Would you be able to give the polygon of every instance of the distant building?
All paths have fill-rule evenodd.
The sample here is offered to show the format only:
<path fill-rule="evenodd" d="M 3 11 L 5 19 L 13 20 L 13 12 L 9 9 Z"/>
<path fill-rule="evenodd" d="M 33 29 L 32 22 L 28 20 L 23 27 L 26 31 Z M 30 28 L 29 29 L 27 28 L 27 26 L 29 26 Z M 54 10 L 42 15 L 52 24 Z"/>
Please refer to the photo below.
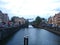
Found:
<path fill-rule="evenodd" d="M 51 16 L 48 20 L 49 25 L 50 24 L 54 24 L 60 26 L 60 13 L 55 14 L 52 18 Z"/>
<path fill-rule="evenodd" d="M 19 18 L 19 22 L 21 22 L 21 24 L 25 24 L 25 21 L 27 21 L 23 18 Z"/>
<path fill-rule="evenodd" d="M 9 20 L 8 14 L 5 13 L 3 16 L 3 22 L 6 22 L 6 24 Z"/>
<path fill-rule="evenodd" d="M 4 13 L 3 14 L 1 10 L 0 13 L 0 22 L 5 22 L 6 24 L 9 20 L 8 14 Z"/>
<path fill-rule="evenodd" d="M 13 16 L 13 20 L 15 24 L 22 24 L 20 25 L 25 24 L 25 19 L 24 18 L 14 17 Z"/>
<path fill-rule="evenodd" d="M 0 10 L 0 22 L 2 22 L 3 16 L 3 14 Z"/>
<path fill-rule="evenodd" d="M 54 18 L 50 17 L 48 19 L 48 23 L 51 24 L 52 24 L 52 19 Z"/>

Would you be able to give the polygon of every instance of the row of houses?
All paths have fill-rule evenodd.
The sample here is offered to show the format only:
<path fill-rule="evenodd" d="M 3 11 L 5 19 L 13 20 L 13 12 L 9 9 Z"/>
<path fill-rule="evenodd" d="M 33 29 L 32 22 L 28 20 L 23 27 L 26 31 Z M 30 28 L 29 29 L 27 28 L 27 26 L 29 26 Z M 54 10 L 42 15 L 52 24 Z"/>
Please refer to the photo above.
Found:
<path fill-rule="evenodd" d="M 26 19 L 17 17 L 16 16 L 12 19 L 15 19 L 13 20 L 14 21 L 9 20 L 9 17 L 7 13 L 2 13 L 4 12 L 0 11 L 0 25 L 2 21 L 3 22 L 6 24 L 13 24 L 13 21 L 16 22 L 14 24 L 18 25 L 20 24 L 22 24 L 20 25 L 25 24 Z"/>
<path fill-rule="evenodd" d="M 48 20 L 48 24 L 53 24 L 59 26 L 60 26 L 60 13 L 55 14 L 53 17 L 49 17 Z"/>

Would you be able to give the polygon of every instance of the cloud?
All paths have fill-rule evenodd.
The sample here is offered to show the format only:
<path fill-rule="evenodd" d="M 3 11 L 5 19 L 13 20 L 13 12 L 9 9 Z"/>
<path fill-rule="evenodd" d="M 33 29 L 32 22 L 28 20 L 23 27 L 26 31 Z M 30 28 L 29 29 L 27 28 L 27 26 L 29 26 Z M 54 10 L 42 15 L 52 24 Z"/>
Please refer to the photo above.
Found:
<path fill-rule="evenodd" d="M 0 6 L 1 4 L 0 9 L 3 8 L 5 10 L 9 10 L 7 11 L 10 15 L 10 13 L 17 16 L 32 17 L 35 17 L 33 16 L 31 15 L 35 15 L 36 18 L 37 14 L 38 15 L 42 17 L 45 17 L 49 14 L 49 17 L 51 15 L 52 16 L 59 11 L 60 11 L 60 7 L 59 9 L 60 5 L 60 0 L 1 0 L 0 3 L 1 1 Z M 57 8 L 57 9 L 56 10 L 56 8 Z M 44 15 L 45 16 L 43 16 L 43 15 Z"/>
<path fill-rule="evenodd" d="M 58 11 L 60 12 L 60 8 L 59 7 L 53 10 Z"/>

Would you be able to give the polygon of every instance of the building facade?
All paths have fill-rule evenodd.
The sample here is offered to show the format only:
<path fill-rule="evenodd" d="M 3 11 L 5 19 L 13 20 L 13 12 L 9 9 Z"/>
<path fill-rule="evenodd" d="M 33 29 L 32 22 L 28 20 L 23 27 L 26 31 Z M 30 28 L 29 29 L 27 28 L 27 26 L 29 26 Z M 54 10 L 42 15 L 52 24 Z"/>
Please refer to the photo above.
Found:
<path fill-rule="evenodd" d="M 54 20 L 56 21 L 54 21 L 56 25 L 60 26 L 60 13 L 56 14 L 55 13 Z"/>
<path fill-rule="evenodd" d="M 19 25 L 19 24 L 23 25 L 21 24 L 25 24 L 25 19 L 24 18 L 14 17 L 13 18 L 14 23 Z"/>
<path fill-rule="evenodd" d="M 49 17 L 48 19 L 48 23 L 51 24 L 52 24 L 52 17 Z"/>
<path fill-rule="evenodd" d="M 52 18 L 51 16 L 48 20 L 49 25 L 50 24 L 54 24 L 60 26 L 60 13 L 55 14 Z"/>
<path fill-rule="evenodd" d="M 8 23 L 9 19 L 8 14 L 4 13 L 3 14 L 1 10 L 0 13 L 0 22 L 3 22 Z"/>

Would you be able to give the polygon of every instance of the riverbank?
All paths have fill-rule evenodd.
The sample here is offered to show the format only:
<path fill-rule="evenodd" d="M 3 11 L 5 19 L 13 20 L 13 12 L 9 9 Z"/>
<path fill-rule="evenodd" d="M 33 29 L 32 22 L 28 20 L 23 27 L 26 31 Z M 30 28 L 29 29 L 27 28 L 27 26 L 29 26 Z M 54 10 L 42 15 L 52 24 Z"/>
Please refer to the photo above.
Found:
<path fill-rule="evenodd" d="M 0 40 L 2 40 L 9 36 L 20 29 L 18 25 L 17 27 L 12 27 L 4 28 L 0 29 Z"/>
<path fill-rule="evenodd" d="M 54 30 L 55 29 L 43 28 L 46 30 L 51 32 L 60 36 L 60 31 Z"/>
<path fill-rule="evenodd" d="M 60 36 L 60 29 L 59 31 L 60 28 L 57 28 L 53 27 L 55 28 L 50 27 L 46 27 L 38 26 L 32 26 L 35 28 L 39 28 L 44 29 L 51 32 Z"/>
<path fill-rule="evenodd" d="M 14 33 L 22 28 L 27 28 L 27 26 L 25 25 L 18 25 L 20 26 L 16 26 L 5 28 L 0 28 L 0 40 L 4 40 L 5 39 L 11 35 L 14 34 Z"/>

